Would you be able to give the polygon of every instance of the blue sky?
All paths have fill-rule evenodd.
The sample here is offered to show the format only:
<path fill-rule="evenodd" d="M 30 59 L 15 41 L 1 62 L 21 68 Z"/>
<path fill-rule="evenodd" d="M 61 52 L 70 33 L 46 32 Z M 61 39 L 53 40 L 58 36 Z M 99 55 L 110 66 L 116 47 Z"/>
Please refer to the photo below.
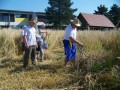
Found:
<path fill-rule="evenodd" d="M 48 1 L 49 0 L 0 0 L 0 9 L 16 10 L 28 11 L 32 11 L 36 12 L 41 11 L 39 12 L 44 12 L 45 9 L 49 6 Z M 120 8 L 120 0 L 71 0 L 74 4 L 73 3 L 72 8 L 77 8 L 78 10 L 73 14 L 77 15 L 81 12 L 90 13 L 94 13 L 94 10 L 97 10 L 97 6 L 100 6 L 101 4 L 104 5 L 110 9 L 110 8 L 113 4 L 117 4 Z"/>

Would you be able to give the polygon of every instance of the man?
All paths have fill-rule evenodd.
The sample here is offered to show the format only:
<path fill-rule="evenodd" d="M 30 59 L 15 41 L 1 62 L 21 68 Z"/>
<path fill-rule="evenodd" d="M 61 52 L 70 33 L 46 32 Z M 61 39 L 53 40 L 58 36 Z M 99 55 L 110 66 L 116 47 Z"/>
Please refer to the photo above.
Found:
<path fill-rule="evenodd" d="M 25 49 L 25 53 L 23 63 L 23 68 L 26 69 L 27 69 L 29 59 L 31 56 L 32 64 L 35 65 L 36 64 L 36 60 L 35 62 L 36 58 L 35 55 L 37 43 L 36 41 L 36 37 L 35 34 L 36 36 L 36 31 L 34 26 L 36 23 L 37 22 L 33 19 L 32 18 L 29 22 L 29 25 L 25 28 L 24 33 Z"/>
<path fill-rule="evenodd" d="M 75 65 L 76 53 L 76 44 L 81 47 L 83 47 L 83 44 L 77 40 L 76 40 L 77 26 L 80 26 L 81 25 L 79 20 L 76 18 L 72 21 L 71 20 L 71 24 L 70 24 L 66 27 L 64 36 L 63 40 L 65 55 L 66 55 L 65 62 L 64 66 L 66 67 L 66 66 L 68 62 L 68 61 L 73 60 L 74 65 Z"/>

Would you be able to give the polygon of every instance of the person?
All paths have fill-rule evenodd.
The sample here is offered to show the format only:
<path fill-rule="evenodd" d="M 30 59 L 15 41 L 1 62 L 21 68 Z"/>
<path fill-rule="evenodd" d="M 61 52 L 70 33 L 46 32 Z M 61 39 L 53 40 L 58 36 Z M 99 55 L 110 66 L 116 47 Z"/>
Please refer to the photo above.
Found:
<path fill-rule="evenodd" d="M 39 30 L 39 36 L 40 34 L 39 38 L 40 38 L 38 42 L 38 46 L 40 53 L 40 60 L 43 61 L 44 59 L 44 49 L 47 49 L 47 45 L 46 40 L 47 32 L 45 30 L 45 25 L 44 24 L 42 25 L 41 26 Z"/>
<path fill-rule="evenodd" d="M 36 39 L 38 46 L 36 50 L 36 51 L 40 52 L 40 61 L 42 61 L 43 57 L 42 48 L 43 38 L 42 40 L 41 35 L 37 34 L 36 35 Z M 37 54 L 37 59 L 38 57 L 38 52 Z"/>
<path fill-rule="evenodd" d="M 20 38 L 20 42 L 22 46 L 22 51 L 24 52 L 25 51 L 25 47 L 24 36 L 24 31 L 27 26 L 25 24 L 22 28 L 22 30 L 20 34 L 21 34 Z"/>
<path fill-rule="evenodd" d="M 65 56 L 65 61 L 64 65 L 66 68 L 66 66 L 68 62 L 68 61 L 73 60 L 73 63 L 75 66 L 76 62 L 75 63 L 76 55 L 76 44 L 81 47 L 83 47 L 83 44 L 77 40 L 76 39 L 77 30 L 77 26 L 80 26 L 81 25 L 80 21 L 76 18 L 72 21 L 71 22 L 67 27 L 66 27 L 63 39 L 64 50 L 66 57 Z"/>
<path fill-rule="evenodd" d="M 25 51 L 23 63 L 23 68 L 26 69 L 28 68 L 28 63 L 30 56 L 31 58 L 33 66 L 34 65 L 36 65 L 36 58 L 35 54 L 36 52 L 36 48 L 37 44 L 35 34 L 36 36 L 36 31 L 34 26 L 36 23 L 37 22 L 33 19 L 32 18 L 29 22 L 29 25 L 25 28 L 24 33 L 25 48 Z"/>
<path fill-rule="evenodd" d="M 41 37 L 43 40 L 43 44 L 42 45 L 43 49 L 47 49 L 47 47 L 46 38 L 48 34 L 45 29 L 45 24 L 42 24 L 39 30 L 39 35 L 41 35 Z"/>

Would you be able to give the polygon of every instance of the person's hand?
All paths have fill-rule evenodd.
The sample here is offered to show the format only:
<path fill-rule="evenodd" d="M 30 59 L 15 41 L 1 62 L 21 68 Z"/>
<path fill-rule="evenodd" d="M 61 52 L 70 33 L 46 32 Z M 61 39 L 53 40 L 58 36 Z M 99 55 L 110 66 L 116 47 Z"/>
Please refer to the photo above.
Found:
<path fill-rule="evenodd" d="M 27 44 L 26 43 L 26 48 L 30 49 L 29 48 L 29 45 Z"/>
<path fill-rule="evenodd" d="M 38 48 L 38 44 L 36 44 L 36 48 Z"/>
<path fill-rule="evenodd" d="M 83 44 L 82 43 L 78 43 L 78 46 L 83 47 Z"/>

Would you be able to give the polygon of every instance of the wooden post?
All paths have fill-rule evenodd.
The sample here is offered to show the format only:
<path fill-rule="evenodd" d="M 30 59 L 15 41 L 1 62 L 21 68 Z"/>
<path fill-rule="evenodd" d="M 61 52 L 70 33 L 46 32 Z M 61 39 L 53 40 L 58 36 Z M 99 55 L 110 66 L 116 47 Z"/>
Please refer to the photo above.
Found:
<path fill-rule="evenodd" d="M 90 26 L 88 24 L 87 26 L 88 30 L 90 30 Z"/>
<path fill-rule="evenodd" d="M 8 21 L 8 27 L 10 27 L 10 14 L 9 12 Z"/>
<path fill-rule="evenodd" d="M 33 11 L 32 18 L 34 18 L 37 22 L 37 14 L 34 12 Z M 36 23 L 35 25 L 36 31 L 38 28 L 37 24 Z"/>

